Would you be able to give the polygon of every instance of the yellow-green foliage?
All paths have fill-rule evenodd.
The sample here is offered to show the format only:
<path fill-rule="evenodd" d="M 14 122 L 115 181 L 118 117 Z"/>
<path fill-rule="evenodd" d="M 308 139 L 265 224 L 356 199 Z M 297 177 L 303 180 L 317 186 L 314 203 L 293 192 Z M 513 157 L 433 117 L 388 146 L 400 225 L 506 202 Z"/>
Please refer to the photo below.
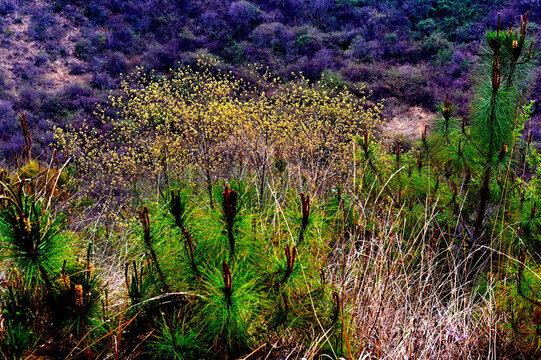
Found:
<path fill-rule="evenodd" d="M 31 159 L 13 173 L 7 169 L 0 168 L 0 196 L 5 195 L 8 189 L 15 189 L 24 188 L 26 195 L 41 196 L 49 196 L 60 199 L 67 195 L 70 190 L 69 185 L 70 178 L 67 172 L 63 168 L 58 168 L 56 163 L 54 167 L 52 162 L 47 165 L 35 160 Z M 2 202 L 0 198 L 0 209 Z M 3 199 L 5 203 L 7 199 Z"/>
<path fill-rule="evenodd" d="M 541 267 L 537 262 L 521 259 L 516 266 L 518 269 L 512 272 L 508 280 L 497 287 L 497 304 L 499 308 L 507 317 L 507 322 L 504 326 L 510 330 L 509 333 L 523 351 L 532 355 L 541 355 Z"/>
<path fill-rule="evenodd" d="M 308 178 L 312 185 L 343 173 L 352 156 L 351 140 L 362 130 L 371 131 L 379 120 L 382 106 L 368 107 L 364 98 L 357 98 L 344 89 L 328 88 L 323 80 L 313 85 L 301 77 L 295 82 L 286 85 L 264 73 L 259 84 L 252 86 L 228 73 L 216 69 L 217 64 L 208 59 L 201 59 L 196 70 L 189 67 L 182 67 L 167 78 L 145 74 L 141 68 L 135 74 L 123 78 L 120 95 L 110 95 L 109 108 L 98 108 L 96 114 L 102 118 L 105 131 L 101 132 L 84 124 L 79 127 L 55 128 L 55 139 L 59 146 L 73 155 L 79 170 L 96 186 L 111 185 L 114 189 L 135 183 L 144 176 L 151 176 L 160 181 L 192 172 L 199 174 L 210 184 L 217 176 L 228 177 L 246 165 L 258 171 L 266 167 L 272 157 L 283 158 Z"/>

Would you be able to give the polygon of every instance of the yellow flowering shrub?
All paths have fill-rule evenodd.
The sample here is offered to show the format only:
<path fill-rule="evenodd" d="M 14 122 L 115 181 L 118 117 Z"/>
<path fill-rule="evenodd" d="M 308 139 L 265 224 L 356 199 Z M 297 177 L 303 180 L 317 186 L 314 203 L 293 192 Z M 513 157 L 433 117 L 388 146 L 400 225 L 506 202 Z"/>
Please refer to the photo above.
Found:
<path fill-rule="evenodd" d="M 353 158 L 352 141 L 361 131 L 372 131 L 380 119 L 381 105 L 367 106 L 365 99 L 356 97 L 344 88 L 329 87 L 327 82 L 310 83 L 300 76 L 293 82 L 286 84 L 264 72 L 255 85 L 217 68 L 217 63 L 207 59 L 200 59 L 197 68 L 181 67 L 168 78 L 147 74 L 141 69 L 122 79 L 120 94 L 110 96 L 108 108 L 96 108 L 96 113 L 103 120 L 103 129 L 99 131 L 84 124 L 79 127 L 55 128 L 55 139 L 58 145 L 72 156 L 81 174 L 89 180 L 90 188 L 115 189 L 133 185 L 144 179 L 156 181 L 158 186 L 168 186 L 170 179 L 185 179 L 189 176 L 204 179 L 208 188 L 219 178 L 227 178 L 241 174 L 246 170 L 255 171 L 263 183 L 270 159 L 277 158 L 285 160 L 294 174 L 302 174 L 315 188 L 329 180 L 344 174 Z"/>

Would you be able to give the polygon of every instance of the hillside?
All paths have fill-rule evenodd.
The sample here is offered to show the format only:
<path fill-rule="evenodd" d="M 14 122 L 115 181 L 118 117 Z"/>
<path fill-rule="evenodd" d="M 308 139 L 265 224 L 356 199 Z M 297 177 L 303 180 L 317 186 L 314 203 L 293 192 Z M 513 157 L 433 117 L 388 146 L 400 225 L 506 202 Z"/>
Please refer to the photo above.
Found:
<path fill-rule="evenodd" d="M 45 1 L 1 0 L 0 5 L 1 29 L 0 72 L 0 142 L 4 161 L 20 151 L 24 142 L 19 133 L 15 114 L 26 112 L 37 144 L 36 151 L 51 143 L 50 124 L 76 124 L 86 117 L 95 126 L 100 126 L 93 114 L 94 105 L 104 102 L 110 90 L 118 89 L 120 73 L 128 73 L 137 66 L 166 73 L 179 64 L 194 64 L 197 54 L 207 53 L 220 58 L 225 66 L 241 76 L 247 73 L 246 64 L 257 63 L 269 68 L 273 75 L 291 80 L 292 73 L 302 73 L 307 79 L 318 80 L 321 74 L 348 85 L 354 92 L 363 87 L 372 92 L 373 102 L 386 99 L 385 116 L 395 122 L 413 123 L 406 132 L 410 135 L 426 121 L 416 121 L 415 114 L 421 111 L 423 118 L 432 118 L 447 92 L 457 105 L 459 114 L 466 114 L 470 98 L 471 76 L 478 54 L 479 40 L 487 27 L 494 27 L 500 12 L 504 24 L 515 21 L 514 14 L 531 10 L 531 28 L 539 21 L 539 4 L 535 1 L 472 0 L 457 2 L 448 1 L 296 0 L 272 1 L 203 1 L 193 0 L 171 1 Z M 531 96 L 539 98 L 541 91 L 534 91 Z M 537 129 L 534 134 L 538 140 L 541 134 Z"/>

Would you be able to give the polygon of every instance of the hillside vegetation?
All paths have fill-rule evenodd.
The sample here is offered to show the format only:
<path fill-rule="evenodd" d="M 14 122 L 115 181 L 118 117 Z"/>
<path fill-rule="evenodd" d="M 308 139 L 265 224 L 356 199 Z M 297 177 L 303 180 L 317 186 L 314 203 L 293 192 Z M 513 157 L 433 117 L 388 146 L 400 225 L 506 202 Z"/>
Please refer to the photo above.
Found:
<path fill-rule="evenodd" d="M 516 14 L 530 11 L 530 31 L 534 31 L 539 19 L 539 7 L 536 1 L 467 0 L 463 1 L 438 0 L 384 1 L 359 0 L 207 1 L 191 0 L 173 1 L 150 1 L 2 0 L 0 4 L 0 100 L 0 160 L 6 165 L 24 147 L 24 140 L 17 129 L 16 114 L 26 112 L 34 137 L 36 154 L 51 143 L 51 125 L 79 124 L 86 118 L 90 126 L 101 128 L 100 120 L 93 114 L 96 104 L 106 104 L 109 91 L 120 88 L 120 73 L 127 74 L 139 65 L 165 75 L 180 65 L 195 65 L 199 54 L 208 54 L 221 60 L 221 66 L 244 78 L 248 71 L 246 64 L 257 63 L 269 68 L 274 75 L 288 81 L 301 71 L 307 80 L 317 81 L 322 73 L 347 85 L 355 95 L 363 85 L 373 93 L 373 100 L 386 99 L 385 117 L 392 119 L 390 133 L 399 130 L 418 139 L 423 123 L 415 119 L 419 113 L 426 119 L 432 119 L 442 98 L 449 92 L 460 116 L 466 115 L 471 97 L 471 74 L 478 57 L 479 42 L 487 28 L 494 29 L 500 12 L 502 24 L 517 23 Z M 533 128 L 534 139 L 541 139 L 537 126 Z M 537 99 L 540 93 L 538 84 L 532 95 Z M 532 117 L 537 122 L 537 111 L 534 106 Z M 402 121 L 412 124 L 400 129 Z"/>
<path fill-rule="evenodd" d="M 285 63 L 274 68 L 236 63 L 228 44 L 217 52 L 228 64 L 204 50 L 187 63 L 153 70 L 137 67 L 124 75 L 110 73 L 115 90 L 98 102 L 88 101 L 93 117 L 79 122 L 68 112 L 78 112 L 93 95 L 88 85 L 66 85 L 74 107 L 59 105 L 69 121 L 57 123 L 47 135 L 51 148 L 35 146 L 36 125 L 29 114 L 20 113 L 16 129 L 21 143 L 10 165 L 0 169 L 0 356 L 5 359 L 387 359 L 535 359 L 541 357 L 541 156 L 535 147 L 534 102 L 529 100 L 538 62 L 529 12 L 508 29 L 501 14 L 483 37 L 465 108 L 452 91 L 440 101 L 435 120 L 424 128 L 418 141 L 407 143 L 380 133 L 384 105 L 359 83 L 344 81 L 340 69 L 325 65 L 323 74 L 306 72 L 278 77 L 289 65 L 319 57 L 325 46 L 303 60 L 298 48 L 292 56 L 288 47 L 253 47 Z M 84 4 L 57 1 L 31 16 L 60 20 L 71 14 L 82 30 L 92 21 L 104 30 L 96 40 L 78 40 L 73 49 L 85 67 L 113 55 L 126 61 L 143 37 L 202 41 L 195 20 L 210 20 L 226 5 L 228 37 L 244 52 L 269 28 L 296 33 L 308 21 L 323 37 L 359 31 L 343 49 L 334 48 L 333 59 L 344 58 L 366 29 L 352 26 L 347 17 L 372 8 L 381 20 L 394 13 L 393 24 L 412 30 L 426 26 L 431 36 L 443 31 L 448 42 L 471 41 L 472 28 L 481 14 L 490 17 L 493 5 L 470 2 L 430 2 L 430 10 L 423 1 L 404 2 L 393 13 L 390 2 L 348 1 L 205 3 L 206 12 L 198 12 L 203 3 L 183 1 L 158 3 L 113 1 Z M 386 68 L 378 61 L 393 59 L 388 71 L 417 66 L 437 68 L 436 64 L 406 62 L 407 50 L 394 54 L 374 43 L 372 66 Z M 132 30 L 134 48 L 120 49 L 129 37 L 108 49 L 115 36 L 104 31 L 115 20 L 114 31 Z M 385 42 L 415 47 L 415 33 L 362 40 Z M 25 11 L 24 5 L 4 0 L 1 8 L 7 15 Z M 142 9 L 159 9 L 172 17 L 142 16 Z M 464 18 L 445 16 L 452 3 Z M 34 28 L 37 37 L 49 33 Z M 92 78 L 105 74 L 97 69 Z"/>

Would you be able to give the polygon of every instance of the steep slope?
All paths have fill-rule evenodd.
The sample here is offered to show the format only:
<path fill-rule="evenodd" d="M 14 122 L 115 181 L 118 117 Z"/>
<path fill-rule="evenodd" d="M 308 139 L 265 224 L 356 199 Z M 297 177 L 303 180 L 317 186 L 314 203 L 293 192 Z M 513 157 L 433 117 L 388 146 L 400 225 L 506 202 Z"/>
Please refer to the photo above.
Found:
<path fill-rule="evenodd" d="M 354 89 L 366 85 L 375 100 L 385 98 L 390 119 L 402 111 L 408 121 L 416 121 L 409 107 L 416 106 L 432 113 L 448 92 L 461 113 L 466 110 L 469 102 L 470 75 L 479 47 L 479 40 L 486 27 L 494 27 L 499 11 L 504 23 L 518 20 L 517 15 L 531 9 L 532 30 L 539 19 L 539 7 L 536 1 L 505 2 L 498 0 L 438 1 L 308 0 L 263 1 L 167 0 L 94 1 L 42 0 L 36 1 L 0 0 L 0 30 L 0 159 L 12 158 L 24 145 L 16 119 L 16 113 L 27 112 L 38 150 L 52 141 L 47 134 L 48 122 L 56 124 L 77 123 L 87 117 L 94 126 L 100 126 L 92 114 L 95 104 L 105 101 L 109 91 L 117 87 L 120 74 L 139 66 L 165 73 L 179 63 L 193 64 L 198 53 L 208 53 L 222 60 L 223 65 L 242 75 L 246 64 L 255 62 L 267 67 L 275 74 L 287 80 L 294 71 L 316 81 L 322 74 Z"/>

